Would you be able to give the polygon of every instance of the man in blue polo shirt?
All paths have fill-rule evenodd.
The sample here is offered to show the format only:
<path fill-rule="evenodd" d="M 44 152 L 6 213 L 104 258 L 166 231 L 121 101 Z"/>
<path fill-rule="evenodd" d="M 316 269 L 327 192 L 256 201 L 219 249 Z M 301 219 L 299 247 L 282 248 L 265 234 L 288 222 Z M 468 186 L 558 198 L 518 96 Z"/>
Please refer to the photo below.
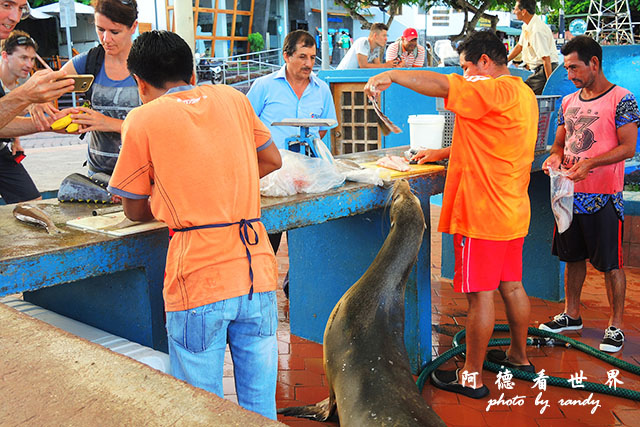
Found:
<path fill-rule="evenodd" d="M 332 95 L 328 85 L 317 77 L 312 71 L 316 56 L 316 45 L 313 36 L 305 30 L 296 30 L 286 36 L 283 47 L 283 56 L 285 64 L 280 70 L 258 79 L 253 83 L 247 95 L 256 113 L 261 120 L 271 131 L 272 137 L 278 148 L 285 148 L 285 138 L 295 135 L 299 135 L 299 127 L 271 126 L 271 123 L 287 118 L 316 118 L 337 119 Z M 318 135 L 322 138 L 329 128 L 323 127 L 309 129 L 313 134 Z"/>
<path fill-rule="evenodd" d="M 305 30 L 296 30 L 286 36 L 283 47 L 283 56 L 285 64 L 280 70 L 256 80 L 251 87 L 247 95 L 256 113 L 261 120 L 271 131 L 272 138 L 278 148 L 285 149 L 285 138 L 295 135 L 299 135 L 299 127 L 271 126 L 272 123 L 289 118 L 298 118 L 302 119 L 311 118 L 336 119 L 336 112 L 331 92 L 328 84 L 318 78 L 312 71 L 316 56 L 316 44 L 312 35 Z M 281 239 L 281 233 L 268 235 L 276 253 Z M 322 138 L 330 127 L 310 128 L 310 132 Z"/>

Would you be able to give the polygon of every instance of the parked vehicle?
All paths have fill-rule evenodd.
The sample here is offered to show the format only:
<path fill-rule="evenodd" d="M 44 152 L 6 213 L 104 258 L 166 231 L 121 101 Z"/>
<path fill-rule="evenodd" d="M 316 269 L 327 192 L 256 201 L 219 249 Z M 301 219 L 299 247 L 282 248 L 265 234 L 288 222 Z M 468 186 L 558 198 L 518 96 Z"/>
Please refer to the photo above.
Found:
<path fill-rule="evenodd" d="M 227 64 L 223 60 L 219 60 L 215 58 L 199 58 L 197 60 L 196 71 L 198 82 L 210 81 L 214 84 L 219 84 L 224 83 L 226 74 Z"/>

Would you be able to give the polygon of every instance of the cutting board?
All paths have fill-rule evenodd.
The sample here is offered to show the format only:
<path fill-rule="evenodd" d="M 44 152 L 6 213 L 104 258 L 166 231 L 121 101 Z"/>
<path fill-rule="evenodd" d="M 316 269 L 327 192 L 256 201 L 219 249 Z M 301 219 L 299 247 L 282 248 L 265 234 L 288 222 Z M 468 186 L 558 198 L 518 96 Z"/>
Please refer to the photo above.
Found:
<path fill-rule="evenodd" d="M 71 227 L 87 231 L 102 233 L 113 236 L 123 236 L 147 231 L 165 227 L 165 224 L 157 221 L 147 222 L 135 222 L 125 223 L 122 228 L 115 228 L 126 219 L 124 212 L 119 212 L 102 215 L 79 218 L 67 221 L 67 225 Z"/>
<path fill-rule="evenodd" d="M 428 164 L 412 165 L 408 165 L 411 169 L 408 171 L 403 172 L 394 170 L 376 165 L 376 162 L 366 162 L 359 165 L 363 167 L 377 169 L 381 169 L 390 173 L 390 178 L 395 178 L 414 175 L 440 171 L 445 169 L 444 166 L 438 165 Z"/>

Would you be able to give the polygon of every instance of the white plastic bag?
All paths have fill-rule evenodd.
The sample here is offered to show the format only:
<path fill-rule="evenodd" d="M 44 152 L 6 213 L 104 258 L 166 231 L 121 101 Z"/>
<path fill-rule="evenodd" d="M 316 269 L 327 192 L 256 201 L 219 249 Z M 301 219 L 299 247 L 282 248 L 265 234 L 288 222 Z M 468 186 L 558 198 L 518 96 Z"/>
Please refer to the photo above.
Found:
<path fill-rule="evenodd" d="M 287 150 L 279 149 L 282 159 L 282 167 L 264 177 L 260 181 L 260 189 L 261 195 L 275 197 L 280 196 L 289 196 L 298 193 L 320 193 L 339 186 L 343 184 L 345 180 L 344 175 L 339 172 L 333 164 L 321 158 L 316 158 L 297 153 Z"/>
<path fill-rule="evenodd" d="M 355 182 L 359 182 L 381 186 L 383 186 L 383 179 L 377 169 L 364 168 L 352 161 L 344 159 L 335 159 L 328 148 L 320 139 L 316 139 L 315 142 L 317 151 L 320 157 L 333 164 L 340 173 L 344 175 L 346 180 Z"/>
<path fill-rule="evenodd" d="M 562 233 L 568 229 L 573 219 L 573 213 L 574 183 L 571 179 L 567 178 L 567 173 L 563 171 L 549 168 L 550 182 L 551 207 L 556 221 L 558 232 Z"/>

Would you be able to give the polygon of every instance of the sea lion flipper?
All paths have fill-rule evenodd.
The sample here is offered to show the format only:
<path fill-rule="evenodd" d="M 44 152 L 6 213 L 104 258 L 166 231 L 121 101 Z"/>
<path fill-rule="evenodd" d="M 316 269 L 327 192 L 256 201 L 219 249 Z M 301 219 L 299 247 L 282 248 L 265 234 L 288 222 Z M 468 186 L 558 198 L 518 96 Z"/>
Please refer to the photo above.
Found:
<path fill-rule="evenodd" d="M 311 419 L 317 421 L 328 421 L 335 413 L 336 406 L 334 401 L 332 401 L 329 397 L 324 400 L 314 405 L 283 408 L 277 410 L 278 413 L 287 416 Z"/>

